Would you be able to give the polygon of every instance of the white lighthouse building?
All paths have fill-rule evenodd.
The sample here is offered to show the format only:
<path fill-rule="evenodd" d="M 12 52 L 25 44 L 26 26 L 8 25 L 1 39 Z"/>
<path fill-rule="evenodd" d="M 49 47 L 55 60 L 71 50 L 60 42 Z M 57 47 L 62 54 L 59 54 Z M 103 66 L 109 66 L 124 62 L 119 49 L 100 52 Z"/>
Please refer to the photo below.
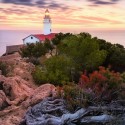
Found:
<path fill-rule="evenodd" d="M 43 21 L 43 34 L 32 34 L 27 37 L 23 39 L 23 43 L 25 44 L 30 43 L 43 42 L 46 40 L 44 39 L 48 39 L 51 40 L 55 37 L 56 33 L 51 33 L 51 24 L 52 24 L 48 9 L 46 9 L 45 14 Z"/>
<path fill-rule="evenodd" d="M 43 31 L 44 35 L 52 34 L 51 33 L 51 22 L 52 24 L 51 20 L 48 9 L 46 9 L 45 14 L 45 16 L 43 22 Z"/>

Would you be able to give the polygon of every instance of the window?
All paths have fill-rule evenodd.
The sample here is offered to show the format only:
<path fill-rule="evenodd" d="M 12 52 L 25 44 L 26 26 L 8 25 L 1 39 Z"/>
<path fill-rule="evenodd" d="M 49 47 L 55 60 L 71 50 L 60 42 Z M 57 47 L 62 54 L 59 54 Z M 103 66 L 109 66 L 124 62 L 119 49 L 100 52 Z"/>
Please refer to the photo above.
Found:
<path fill-rule="evenodd" d="M 30 38 L 33 39 L 33 37 Z"/>

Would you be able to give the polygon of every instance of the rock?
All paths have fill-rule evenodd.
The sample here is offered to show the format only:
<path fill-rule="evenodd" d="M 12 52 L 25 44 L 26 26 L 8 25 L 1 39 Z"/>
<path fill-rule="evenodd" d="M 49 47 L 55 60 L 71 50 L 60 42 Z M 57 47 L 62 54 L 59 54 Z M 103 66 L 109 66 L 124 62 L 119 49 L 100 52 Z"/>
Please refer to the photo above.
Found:
<path fill-rule="evenodd" d="M 32 106 L 38 103 L 45 98 L 50 96 L 54 96 L 52 97 L 56 96 L 57 91 L 56 93 L 56 87 L 53 85 L 48 83 L 48 84 L 41 85 L 41 86 L 36 89 L 35 90 L 32 94 L 33 95 L 29 96 L 27 100 L 26 101 L 25 103 L 24 101 L 24 106 L 27 107 Z"/>
<path fill-rule="evenodd" d="M 0 110 L 2 110 L 8 106 L 9 106 L 9 104 L 7 100 L 7 98 L 5 94 L 1 89 L 0 91 Z"/>
<path fill-rule="evenodd" d="M 25 111 L 22 107 L 18 106 L 9 106 L 9 107 L 2 111 L 0 111 L 0 125 L 5 125 L 3 124 L 8 125 L 19 125 L 20 122 L 23 116 L 26 111 L 26 109 Z"/>
<path fill-rule="evenodd" d="M 17 53 L 14 54 L 9 55 L 2 57 L 0 57 L 0 59 L 4 64 L 4 61 L 7 65 L 8 71 L 7 75 L 8 77 L 12 77 L 19 76 L 26 81 L 28 81 L 33 88 L 39 87 L 35 85 L 34 82 L 34 81 L 31 74 L 34 69 L 35 69 L 35 65 L 34 65 L 31 63 L 27 63 L 24 58 L 23 60 L 20 55 Z"/>
<path fill-rule="evenodd" d="M 38 86 L 34 84 L 34 81 L 31 74 L 35 67 L 33 64 L 25 62 L 26 61 L 22 59 L 19 54 L 15 53 L 17 54 L 12 54 L 7 56 L 1 57 L 0 56 L 0 61 L 5 62 L 7 65 L 8 70 L 7 77 L 0 75 L 0 125 L 19 125 L 20 122 L 24 114 L 27 110 L 27 108 L 23 107 L 22 103 L 31 95 Z"/>
<path fill-rule="evenodd" d="M 6 78 L 2 76 L 2 78 L 0 75 L 0 82 L 2 79 L 3 83 L 2 86 L 3 84 L 3 90 L 6 96 L 12 101 L 25 95 L 26 96 L 28 97 L 33 91 L 33 88 L 30 88 L 28 82 L 24 80 L 18 76 L 12 77 L 8 77 Z"/>
<path fill-rule="evenodd" d="M 29 63 L 27 63 L 22 60 L 22 61 L 17 62 L 13 71 L 13 75 L 16 76 L 14 75 L 19 76 L 23 79 L 31 83 L 32 81 L 33 83 L 33 79 L 31 74 L 32 72 L 35 68 L 35 66 L 33 64 Z"/>
<path fill-rule="evenodd" d="M 24 80 L 18 76 L 19 77 L 8 77 L 8 78 L 1 76 L 1 78 L 2 82 L 0 82 L 3 90 L 0 90 L 0 95 L 3 95 L 2 96 L 2 100 L 0 104 L 1 105 L 3 106 L 4 102 L 7 100 L 7 96 L 9 99 L 14 99 L 10 101 L 7 101 L 9 105 L 4 108 L 4 110 L 0 111 L 0 125 L 4 124 L 7 125 L 19 125 L 19 124 L 21 120 L 24 115 L 24 114 L 27 110 L 29 106 L 36 104 L 40 101 L 44 99 L 49 96 L 54 96 L 56 92 L 56 89 L 54 85 L 48 84 L 41 85 L 40 87 L 34 90 L 27 85 L 27 81 Z M 1 100 L 1 96 L 0 97 Z M 2 108 L 3 110 L 3 107 Z"/>

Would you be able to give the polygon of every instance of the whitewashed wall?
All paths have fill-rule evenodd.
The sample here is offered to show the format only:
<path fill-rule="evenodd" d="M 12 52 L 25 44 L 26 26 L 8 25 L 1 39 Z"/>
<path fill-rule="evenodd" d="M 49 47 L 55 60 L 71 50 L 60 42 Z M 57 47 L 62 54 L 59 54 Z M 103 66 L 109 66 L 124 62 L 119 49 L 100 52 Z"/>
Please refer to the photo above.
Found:
<path fill-rule="evenodd" d="M 44 22 L 43 31 L 44 35 L 52 34 L 51 33 L 51 20 L 49 19 L 44 19 L 44 20 L 43 24 Z"/>
<path fill-rule="evenodd" d="M 28 36 L 27 38 L 23 39 L 23 43 L 25 44 L 29 43 L 33 43 L 40 42 L 39 39 L 38 39 L 32 35 Z"/>

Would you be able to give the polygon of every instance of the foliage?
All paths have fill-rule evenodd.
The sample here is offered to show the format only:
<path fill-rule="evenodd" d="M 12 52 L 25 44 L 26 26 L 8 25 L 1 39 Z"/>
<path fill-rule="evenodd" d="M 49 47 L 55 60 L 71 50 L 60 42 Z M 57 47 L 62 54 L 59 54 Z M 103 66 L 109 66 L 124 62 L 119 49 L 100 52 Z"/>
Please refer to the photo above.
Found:
<path fill-rule="evenodd" d="M 33 74 L 34 80 L 35 78 L 36 83 L 41 83 L 42 85 L 43 81 L 44 81 L 52 83 L 55 85 L 62 85 L 67 82 L 70 81 L 72 76 L 71 75 L 71 70 L 73 66 L 72 60 L 69 58 L 65 56 L 55 56 L 50 58 L 46 61 L 45 62 L 44 67 L 46 68 L 36 68 L 35 72 Z"/>
<path fill-rule="evenodd" d="M 2 73 L 2 75 L 5 75 L 6 76 L 8 72 L 8 67 L 6 63 L 4 62 L 0 62 L 0 69 Z"/>
<path fill-rule="evenodd" d="M 85 92 L 87 91 L 80 87 L 78 84 L 70 83 L 68 83 L 62 87 L 57 87 L 57 90 L 59 94 L 59 96 L 65 99 L 67 103 L 67 108 L 71 111 L 79 110 L 77 109 L 83 107 L 85 108 L 95 103 L 93 102 L 92 101 L 92 93 Z"/>
<path fill-rule="evenodd" d="M 57 46 L 58 50 L 58 52 L 60 55 L 63 54 L 68 55 L 66 56 L 71 57 L 76 64 L 77 68 L 82 71 L 83 69 L 87 69 L 88 71 L 92 71 L 98 67 L 98 66 L 102 65 L 105 60 L 107 54 L 106 51 L 102 50 L 99 50 L 99 46 L 97 42 L 93 39 L 92 39 L 90 34 L 84 33 L 80 33 L 82 34 L 75 35 L 71 35 L 63 39 L 61 43 Z"/>
<path fill-rule="evenodd" d="M 48 82 L 48 78 L 46 73 L 45 73 L 41 67 L 37 66 L 35 69 L 35 70 L 32 74 L 33 78 L 38 85 L 40 85 Z"/>
<path fill-rule="evenodd" d="M 104 50 L 107 51 L 107 56 L 103 64 L 103 66 L 108 67 L 106 66 L 111 65 L 113 70 L 120 72 L 124 72 L 125 70 L 125 60 L 124 62 L 125 58 L 125 50 L 124 46 L 123 46 L 119 44 L 112 44 L 108 42 L 104 41 L 106 40 L 97 39 L 97 41 L 99 44 L 99 46 L 100 50 Z"/>
<path fill-rule="evenodd" d="M 57 88 L 59 95 L 65 99 L 67 103 L 67 108 L 71 111 L 77 110 L 78 107 L 86 107 L 88 105 L 89 95 L 85 93 L 83 89 L 81 89 L 77 84 L 71 83 L 69 83 L 67 84 L 62 87 L 57 87 Z"/>
<path fill-rule="evenodd" d="M 55 84 L 59 84 L 57 83 L 58 81 L 61 85 L 64 79 L 64 81 L 73 81 L 78 82 L 80 74 L 80 72 L 86 69 L 89 72 L 94 70 L 98 68 L 98 66 L 102 65 L 106 58 L 107 54 L 108 53 L 104 50 L 99 50 L 99 45 L 96 40 L 92 38 L 90 34 L 86 33 L 82 33 L 75 35 L 69 33 L 65 34 L 60 33 L 56 35 L 56 36 L 52 41 L 53 44 L 56 45 L 57 52 L 58 54 L 54 57 L 51 58 L 47 60 L 45 64 L 42 64 L 42 66 L 44 65 L 45 66 L 49 81 L 50 82 Z M 47 51 L 51 51 L 52 53 L 53 47 L 50 42 L 51 41 L 46 40 L 44 44 L 44 48 L 45 47 Z M 63 61 L 68 59 L 70 59 L 70 62 L 73 62 L 68 64 L 68 68 L 65 69 L 64 67 L 67 67 L 67 63 L 63 63 L 65 62 Z M 65 59 L 63 60 L 63 57 Z"/>
<path fill-rule="evenodd" d="M 65 33 L 67 34 L 59 33 L 58 34 L 57 33 L 53 39 L 52 38 L 52 42 L 55 46 L 56 45 L 60 44 L 62 40 L 68 36 L 73 35 L 70 33 Z"/>
<path fill-rule="evenodd" d="M 111 71 L 107 68 L 101 67 L 100 66 L 98 71 L 95 71 L 93 72 L 88 76 L 85 71 L 83 75 L 82 73 L 79 83 L 80 84 L 68 83 L 63 86 L 64 87 L 59 87 L 57 88 L 59 95 L 59 96 L 63 97 L 66 101 L 68 105 L 68 109 L 69 109 L 72 111 L 76 110 L 79 107 L 86 107 L 91 105 L 104 104 L 108 102 L 110 103 L 112 100 L 123 99 L 124 99 L 124 91 L 122 91 L 122 89 L 125 90 L 122 87 L 123 80 L 124 74 L 121 74 L 117 72 Z"/>
<path fill-rule="evenodd" d="M 125 83 L 125 73 L 124 71 L 121 75 L 122 79 L 123 79 L 123 83 Z"/>
<path fill-rule="evenodd" d="M 40 63 L 39 58 L 33 57 L 31 57 L 29 58 L 25 61 L 33 63 L 35 65 L 39 65 Z"/>
<path fill-rule="evenodd" d="M 49 53 L 49 50 L 52 50 L 52 46 L 49 40 L 46 39 L 44 43 L 40 42 L 34 43 L 27 43 L 27 45 L 22 48 L 21 47 L 20 53 L 22 57 L 33 57 L 37 58 L 43 56 L 41 55 L 45 55 L 48 51 Z"/>
<path fill-rule="evenodd" d="M 80 79 L 79 85 L 85 90 L 87 91 L 91 91 L 92 94 L 93 92 L 93 96 L 95 100 L 96 101 L 101 100 L 99 101 L 109 100 L 107 101 L 114 99 L 116 99 L 118 97 L 118 93 L 116 93 L 117 91 L 121 89 L 121 85 L 123 81 L 123 80 L 120 73 L 116 73 L 112 71 L 108 70 L 110 69 L 105 69 L 104 67 L 100 67 L 99 70 L 100 71 L 95 71 L 89 75 L 89 77 L 83 74 Z"/>
<path fill-rule="evenodd" d="M 52 50 L 54 49 L 54 46 L 53 46 L 51 41 L 49 39 L 45 39 L 44 44 L 45 49 L 46 47 L 47 52 L 51 51 L 52 54 Z"/>

